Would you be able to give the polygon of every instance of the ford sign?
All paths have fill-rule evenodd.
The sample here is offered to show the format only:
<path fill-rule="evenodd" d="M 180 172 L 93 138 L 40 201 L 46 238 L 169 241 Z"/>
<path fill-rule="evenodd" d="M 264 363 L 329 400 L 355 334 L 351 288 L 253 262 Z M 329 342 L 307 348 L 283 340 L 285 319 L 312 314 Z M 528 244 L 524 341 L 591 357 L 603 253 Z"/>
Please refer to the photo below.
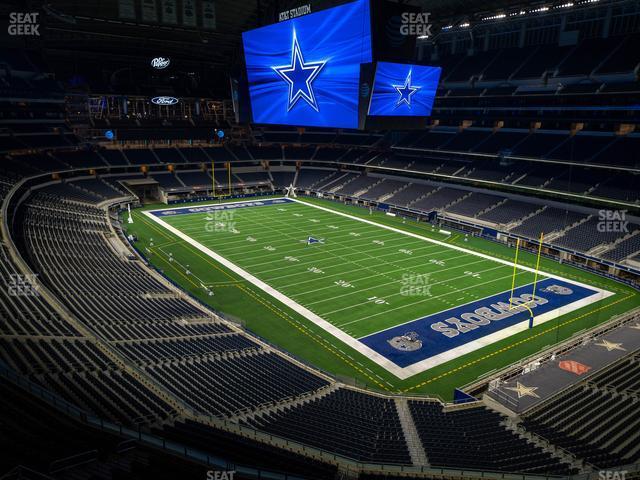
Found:
<path fill-rule="evenodd" d="M 159 105 L 174 105 L 178 103 L 178 99 L 174 97 L 166 96 L 158 96 L 160 97 L 156 97 L 152 98 L 151 102 L 154 104 Z"/>
<path fill-rule="evenodd" d="M 166 57 L 156 57 L 151 60 L 151 66 L 156 69 L 164 69 L 168 67 L 170 63 L 170 59 Z"/>

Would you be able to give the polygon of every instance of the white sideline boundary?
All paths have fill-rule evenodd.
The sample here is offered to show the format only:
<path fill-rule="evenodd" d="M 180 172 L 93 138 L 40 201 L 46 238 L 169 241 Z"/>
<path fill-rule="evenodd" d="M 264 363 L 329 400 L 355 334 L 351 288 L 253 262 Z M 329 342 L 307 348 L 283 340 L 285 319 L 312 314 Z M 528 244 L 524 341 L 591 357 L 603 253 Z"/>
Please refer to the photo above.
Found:
<path fill-rule="evenodd" d="M 156 209 L 141 212 L 147 217 L 200 251 L 248 281 L 263 291 L 284 304 L 352 348 L 368 358 L 398 378 L 403 380 L 466 354 L 487 346 L 528 329 L 528 320 L 516 324 L 426 359 L 405 367 L 400 367 L 321 317 L 212 250 L 193 239 L 178 229 L 170 225 L 152 213 L 161 211 L 185 209 L 181 207 Z M 513 267 L 513 263 L 478 252 L 382 224 L 293 198 L 289 198 L 290 201 L 401 234 Z M 596 294 L 535 317 L 536 326 L 615 294 L 603 289 L 541 271 L 538 274 L 597 291 Z M 227 203 L 226 205 L 256 202 L 254 199 Z M 518 269 L 535 273 L 534 268 L 518 265 Z M 200 205 L 198 208 L 204 208 L 221 204 Z M 271 200 L 280 200 L 285 198 L 276 198 Z M 375 332 L 366 336 L 375 335 Z"/>

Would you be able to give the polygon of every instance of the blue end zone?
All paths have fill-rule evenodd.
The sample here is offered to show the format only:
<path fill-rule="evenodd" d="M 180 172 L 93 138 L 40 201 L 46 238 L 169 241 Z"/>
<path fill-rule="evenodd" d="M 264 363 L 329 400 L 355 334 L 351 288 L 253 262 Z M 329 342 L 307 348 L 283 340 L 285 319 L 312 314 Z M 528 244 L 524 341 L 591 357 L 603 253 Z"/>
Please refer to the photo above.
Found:
<path fill-rule="evenodd" d="M 226 203 L 202 206 L 198 207 L 193 207 L 175 208 L 163 210 L 158 210 L 150 212 L 152 214 L 157 217 L 161 217 L 191 214 L 206 213 L 215 211 L 234 210 L 243 208 L 268 206 L 291 203 L 295 203 L 291 199 L 285 198 L 281 198 L 279 199 L 272 199 Z"/>
<path fill-rule="evenodd" d="M 359 340 L 400 367 L 405 367 L 460 346 L 521 322 L 528 322 L 532 314 L 524 307 L 520 306 L 510 311 L 509 306 L 510 291 L 508 291 L 458 307 L 447 310 L 395 327 L 363 337 Z M 538 283 L 534 304 L 532 300 L 532 285 L 517 288 L 514 293 L 514 305 L 530 301 L 529 305 L 536 317 L 598 293 L 598 291 L 556 279 L 546 279 Z M 417 334 L 413 342 L 395 341 L 395 347 L 388 342 L 396 337 L 403 336 L 410 332 Z M 407 349 L 400 351 L 397 346 Z M 421 347 L 416 348 L 421 341 Z"/>

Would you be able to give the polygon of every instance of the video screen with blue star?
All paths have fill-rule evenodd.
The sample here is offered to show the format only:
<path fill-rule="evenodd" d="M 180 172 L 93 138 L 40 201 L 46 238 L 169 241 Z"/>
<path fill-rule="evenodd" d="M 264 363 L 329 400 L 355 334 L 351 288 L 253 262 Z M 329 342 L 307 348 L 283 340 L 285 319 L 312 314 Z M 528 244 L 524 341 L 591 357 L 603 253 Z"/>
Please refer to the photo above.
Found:
<path fill-rule="evenodd" d="M 372 116 L 430 116 L 442 68 L 437 67 L 380 62 L 377 65 L 373 89 L 368 114 Z"/>
<path fill-rule="evenodd" d="M 358 128 L 358 97 L 360 64 L 372 61 L 369 1 L 359 0 L 351 3 L 305 16 L 242 33 L 253 119 L 254 123 L 345 128 Z"/>

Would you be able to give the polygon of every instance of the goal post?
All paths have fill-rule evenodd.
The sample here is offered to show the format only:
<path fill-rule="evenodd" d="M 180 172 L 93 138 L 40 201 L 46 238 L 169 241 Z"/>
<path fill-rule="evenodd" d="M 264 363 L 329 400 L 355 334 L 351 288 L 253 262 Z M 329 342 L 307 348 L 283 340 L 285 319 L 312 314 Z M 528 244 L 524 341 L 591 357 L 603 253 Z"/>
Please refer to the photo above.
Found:
<path fill-rule="evenodd" d="M 516 277 L 518 265 L 518 261 L 520 246 L 520 239 L 516 239 L 516 250 L 514 260 L 512 279 L 512 286 L 509 301 L 509 309 L 512 310 L 518 307 L 524 307 L 528 309 L 530 314 L 529 328 L 532 328 L 534 324 L 534 315 L 532 310 L 528 303 L 530 302 L 534 302 L 539 274 L 539 270 L 544 233 L 541 231 L 538 244 L 536 263 L 534 271 L 534 280 L 531 300 L 529 302 L 521 303 L 517 306 L 513 306 L 513 299 L 516 283 Z"/>

